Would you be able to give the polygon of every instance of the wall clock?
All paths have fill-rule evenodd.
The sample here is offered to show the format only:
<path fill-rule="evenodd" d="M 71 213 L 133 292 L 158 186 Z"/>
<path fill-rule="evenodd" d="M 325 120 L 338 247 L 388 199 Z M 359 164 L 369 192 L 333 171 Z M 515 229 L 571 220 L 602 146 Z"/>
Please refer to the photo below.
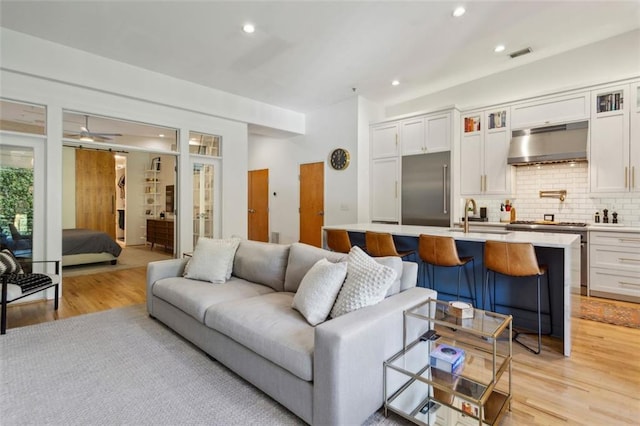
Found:
<path fill-rule="evenodd" d="M 337 148 L 332 151 L 330 155 L 330 164 L 333 169 L 338 170 L 343 170 L 347 168 L 350 162 L 350 156 L 349 152 L 345 149 L 341 148 Z"/>

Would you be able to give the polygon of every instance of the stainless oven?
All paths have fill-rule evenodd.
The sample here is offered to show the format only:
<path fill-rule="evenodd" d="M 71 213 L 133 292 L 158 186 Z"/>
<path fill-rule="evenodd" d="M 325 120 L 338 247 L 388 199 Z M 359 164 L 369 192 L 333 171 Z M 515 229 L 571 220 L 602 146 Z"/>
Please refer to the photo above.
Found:
<path fill-rule="evenodd" d="M 588 235 L 586 223 L 578 222 L 550 222 L 546 221 L 542 222 L 530 221 L 516 221 L 506 225 L 506 229 L 517 231 L 546 232 L 561 233 L 576 234 L 580 236 L 581 246 L 581 261 L 580 284 L 580 293 L 587 296 L 588 288 L 588 278 L 589 274 L 588 263 Z"/>

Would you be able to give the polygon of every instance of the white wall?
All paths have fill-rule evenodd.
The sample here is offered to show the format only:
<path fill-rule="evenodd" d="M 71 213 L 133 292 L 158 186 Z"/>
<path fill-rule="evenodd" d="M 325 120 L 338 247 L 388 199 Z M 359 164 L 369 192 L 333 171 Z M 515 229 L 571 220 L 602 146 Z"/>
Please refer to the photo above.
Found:
<path fill-rule="evenodd" d="M 502 72 L 395 105 L 386 106 L 386 116 L 391 117 L 435 109 L 448 105 L 457 105 L 461 110 L 515 101 L 558 91 L 634 77 L 640 72 L 640 29 L 605 40 Z"/>
<path fill-rule="evenodd" d="M 1 64 L 2 69 L 36 75 L 45 76 L 49 79 L 89 88 L 97 88 L 106 92 L 133 99 L 148 100 L 163 105 L 186 110 L 204 112 L 210 115 L 296 133 L 304 133 L 304 115 L 300 113 L 188 82 L 85 52 L 4 28 L 0 28 Z M 83 112 L 88 110 L 77 110 Z"/>
<path fill-rule="evenodd" d="M 300 164 L 325 162 L 325 225 L 356 222 L 358 218 L 358 183 L 360 161 L 358 126 L 358 97 L 354 97 L 307 114 L 307 135 L 286 139 L 277 139 L 256 135 L 250 135 L 249 150 L 249 170 L 269 168 L 270 184 L 270 232 L 280 232 L 280 243 L 291 243 L 299 240 L 299 184 L 298 177 Z M 340 171 L 333 170 L 328 164 L 328 158 L 331 151 L 337 147 L 346 148 L 351 154 L 351 164 L 347 169 Z M 368 123 L 366 137 L 368 145 Z"/>

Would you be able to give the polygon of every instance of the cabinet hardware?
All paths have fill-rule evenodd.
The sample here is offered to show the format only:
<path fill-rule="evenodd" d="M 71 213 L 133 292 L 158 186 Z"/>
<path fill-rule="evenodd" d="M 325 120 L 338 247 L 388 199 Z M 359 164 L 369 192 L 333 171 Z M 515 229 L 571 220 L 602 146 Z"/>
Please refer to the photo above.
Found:
<path fill-rule="evenodd" d="M 628 168 L 629 167 L 625 166 L 624 175 L 624 180 L 625 178 L 624 184 L 624 188 L 627 188 L 628 186 Z"/>
<path fill-rule="evenodd" d="M 445 164 L 441 167 L 443 167 L 443 214 L 447 214 L 447 194 L 446 190 L 447 184 L 447 170 L 448 166 Z"/>
<path fill-rule="evenodd" d="M 632 166 L 631 169 L 631 188 L 635 188 L 635 166 Z"/>
<path fill-rule="evenodd" d="M 627 286 L 635 288 L 638 287 L 640 287 L 640 284 L 638 283 L 633 283 L 629 282 L 619 281 L 619 285 L 623 287 Z"/>
<path fill-rule="evenodd" d="M 619 238 L 619 242 L 624 243 L 624 242 L 631 243 L 640 243 L 640 239 L 638 238 Z"/>
<path fill-rule="evenodd" d="M 636 263 L 640 263 L 640 259 L 622 258 L 618 258 L 618 261 L 622 263 L 629 262 Z"/>
<path fill-rule="evenodd" d="M 395 197 L 397 200 L 398 196 L 398 181 L 395 181 Z"/>

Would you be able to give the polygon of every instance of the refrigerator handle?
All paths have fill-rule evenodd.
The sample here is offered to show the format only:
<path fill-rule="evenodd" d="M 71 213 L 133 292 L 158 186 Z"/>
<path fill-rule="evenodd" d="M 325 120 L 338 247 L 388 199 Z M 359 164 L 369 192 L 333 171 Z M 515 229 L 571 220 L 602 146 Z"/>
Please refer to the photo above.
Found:
<path fill-rule="evenodd" d="M 446 190 L 447 186 L 447 171 L 448 165 L 444 163 L 443 168 L 443 213 L 446 214 L 448 213 L 447 208 L 447 194 Z"/>

